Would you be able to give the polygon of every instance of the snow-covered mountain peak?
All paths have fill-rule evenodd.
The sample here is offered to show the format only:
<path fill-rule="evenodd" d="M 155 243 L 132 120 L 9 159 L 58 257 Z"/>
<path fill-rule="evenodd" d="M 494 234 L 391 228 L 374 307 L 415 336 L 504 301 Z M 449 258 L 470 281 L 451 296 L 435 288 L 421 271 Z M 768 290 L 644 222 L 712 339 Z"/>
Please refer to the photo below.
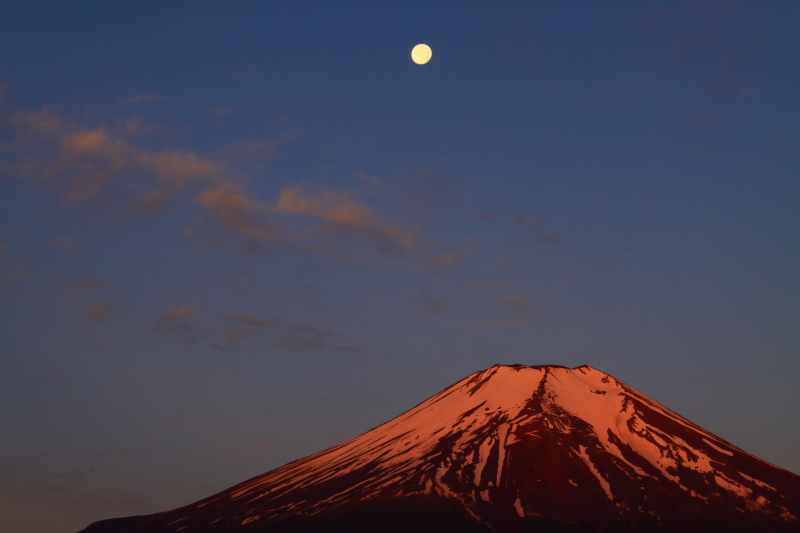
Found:
<path fill-rule="evenodd" d="M 496 365 L 462 379 L 394 419 L 348 441 L 266 473 L 192 505 L 148 518 L 144 525 L 125 529 L 107 529 L 115 533 L 240 531 L 270 531 L 299 517 L 316 517 L 357 503 L 410 501 L 451 502 L 477 521 L 496 531 L 521 531 L 522 524 L 544 517 L 564 523 L 585 524 L 598 531 L 611 527 L 621 530 L 708 531 L 709 524 L 728 523 L 745 531 L 800 531 L 800 478 L 754 457 L 700 427 L 614 377 L 587 365 L 572 368 L 556 365 Z"/>

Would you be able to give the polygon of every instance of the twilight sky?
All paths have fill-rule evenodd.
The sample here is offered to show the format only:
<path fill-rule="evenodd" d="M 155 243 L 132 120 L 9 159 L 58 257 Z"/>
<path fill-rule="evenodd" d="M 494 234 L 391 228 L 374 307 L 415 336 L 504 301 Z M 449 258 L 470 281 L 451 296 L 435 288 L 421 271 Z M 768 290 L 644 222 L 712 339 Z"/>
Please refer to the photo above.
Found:
<path fill-rule="evenodd" d="M 470 373 L 498 363 L 592 365 L 629 384 L 750 453 L 800 474 L 800 3 L 792 1 L 669 1 L 636 2 L 0 2 L 0 531 L 68 533 L 99 519 L 165 510 L 189 503 L 280 465 L 343 441 L 388 420 Z M 434 50 L 430 64 L 414 65 L 409 52 L 420 42 Z"/>

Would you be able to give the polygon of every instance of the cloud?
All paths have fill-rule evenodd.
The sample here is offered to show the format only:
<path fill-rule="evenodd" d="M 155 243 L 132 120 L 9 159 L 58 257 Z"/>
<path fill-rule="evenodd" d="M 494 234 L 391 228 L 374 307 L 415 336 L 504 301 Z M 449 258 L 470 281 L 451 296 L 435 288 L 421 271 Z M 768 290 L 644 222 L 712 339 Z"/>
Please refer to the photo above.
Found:
<path fill-rule="evenodd" d="M 514 216 L 513 218 L 514 222 L 520 225 L 525 226 L 539 226 L 543 224 L 538 218 L 528 215 L 521 215 L 519 216 Z"/>
<path fill-rule="evenodd" d="M 177 308 L 168 311 L 157 317 L 155 320 L 156 325 L 166 325 L 186 318 L 194 314 L 194 309 L 199 305 L 191 302 Z"/>
<path fill-rule="evenodd" d="M 371 211 L 366 207 L 350 199 L 351 193 L 336 193 L 324 190 L 316 195 L 306 194 L 302 187 L 293 187 L 283 190 L 275 207 L 276 211 L 289 215 L 303 215 L 315 217 L 333 223 L 362 225 L 368 223 L 372 217 Z"/>
<path fill-rule="evenodd" d="M 96 304 L 84 314 L 80 321 L 82 323 L 89 323 L 101 321 L 115 314 L 116 313 L 109 300 L 104 300 Z"/>
<path fill-rule="evenodd" d="M 247 313 L 240 313 L 225 316 L 228 320 L 238 323 L 240 327 L 226 330 L 219 335 L 227 344 L 215 344 L 219 348 L 234 348 L 241 347 L 242 343 L 258 336 L 264 335 L 268 338 L 266 347 L 296 353 L 330 350 L 342 352 L 351 352 L 356 353 L 362 351 L 361 347 L 357 345 L 344 344 L 340 335 L 336 332 L 300 323 L 294 323 L 278 318 L 263 318 L 259 316 Z"/>
<path fill-rule="evenodd" d="M 141 116 L 135 116 L 127 119 L 121 123 L 121 131 L 131 136 L 139 136 L 154 130 L 163 130 L 164 128 L 156 126 L 157 125 L 151 123 Z"/>
<path fill-rule="evenodd" d="M 243 161 L 272 161 L 278 146 L 299 136 L 299 131 L 285 132 L 274 138 L 243 139 L 222 150 L 223 162 L 186 150 L 152 150 L 139 147 L 131 142 L 126 124 L 119 124 L 116 129 L 101 125 L 90 127 L 74 123 L 45 107 L 39 110 L 13 112 L 4 120 L 16 133 L 11 142 L 18 159 L 4 169 L 17 176 L 54 185 L 65 205 L 81 204 L 102 199 L 107 203 L 121 202 L 127 215 L 144 215 L 162 211 L 180 197 L 193 200 L 201 210 L 229 232 L 228 237 L 213 234 L 213 228 L 196 227 L 186 232 L 209 244 L 246 252 L 258 251 L 263 246 L 331 255 L 345 259 L 361 261 L 405 253 L 433 266 L 449 264 L 460 258 L 464 252 L 448 253 L 430 259 L 431 245 L 421 239 L 419 228 L 399 226 L 356 197 L 355 191 L 310 190 L 299 185 L 285 187 L 274 200 L 259 198 L 244 186 Z M 447 188 L 456 178 L 449 175 L 426 172 L 423 181 Z M 230 236 L 244 239 L 244 244 L 228 243 Z M 55 243 L 65 249 L 68 241 L 61 239 Z"/>
<path fill-rule="evenodd" d="M 254 315 L 247 313 L 242 313 L 240 314 L 231 315 L 230 319 L 231 318 L 249 326 L 260 327 L 264 326 L 268 323 L 266 320 Z"/>
<path fill-rule="evenodd" d="M 155 151 L 138 148 L 130 143 L 119 133 L 102 126 L 92 128 L 78 127 L 66 119 L 51 113 L 46 107 L 40 110 L 15 112 L 6 122 L 19 133 L 16 148 L 21 160 L 8 168 L 14 174 L 56 184 L 62 192 L 62 200 L 67 204 L 84 202 L 94 199 L 109 191 L 110 185 L 121 180 L 127 187 L 119 187 L 134 204 L 133 210 L 153 211 L 156 205 L 175 195 L 188 186 L 209 187 L 224 182 L 227 170 L 225 166 L 188 151 Z"/>
<path fill-rule="evenodd" d="M 433 257 L 428 263 L 429 268 L 437 268 L 453 264 L 462 260 L 476 251 L 473 248 L 468 250 L 457 250 L 443 253 Z"/>
<path fill-rule="evenodd" d="M 332 331 L 319 329 L 303 324 L 288 324 L 276 333 L 271 345 L 292 352 L 298 352 L 315 351 L 327 349 L 341 349 L 338 345 L 339 334 Z"/>
<path fill-rule="evenodd" d="M 276 324 L 275 319 L 265 319 L 249 313 L 230 314 L 226 318 L 237 323 L 242 327 L 227 330 L 218 335 L 228 343 L 228 347 L 237 347 L 241 346 L 243 342 L 262 334 L 268 326 L 272 326 Z M 226 348 L 220 344 L 215 344 L 219 348 Z"/>
<path fill-rule="evenodd" d="M 262 137 L 257 139 L 249 138 L 240 139 L 230 144 L 224 148 L 223 153 L 226 160 L 239 162 L 243 161 L 247 161 L 257 168 L 264 162 L 271 162 L 274 160 L 277 150 L 280 146 L 296 139 L 302 135 L 301 130 L 291 130 L 279 134 L 274 137 Z"/>
<path fill-rule="evenodd" d="M 373 175 L 369 174 L 365 172 L 357 172 L 355 175 L 359 178 L 373 185 L 382 185 L 388 183 L 388 180 L 383 180 Z"/>
<path fill-rule="evenodd" d="M 531 314 L 534 309 L 534 304 L 533 299 L 523 294 L 511 292 L 491 297 L 495 304 L 502 304 L 498 310 L 501 316 L 490 316 L 485 315 L 479 316 L 474 319 L 475 324 L 488 327 L 506 327 L 522 325 L 528 323 L 531 319 Z M 491 287 L 474 285 L 471 287 L 480 293 L 494 292 L 497 287 Z M 504 307 L 506 312 L 501 312 Z"/>
<path fill-rule="evenodd" d="M 169 100 L 169 98 L 151 93 L 141 93 L 136 95 L 124 98 L 119 99 L 118 103 L 122 105 L 135 105 L 151 103 L 161 102 Z"/>
<path fill-rule="evenodd" d="M 80 127 L 44 108 L 34 111 L 13 113 L 7 122 L 20 134 L 16 145 L 21 159 L 9 169 L 18 175 L 55 184 L 60 191 L 63 202 L 67 204 L 83 203 L 111 193 L 121 194 L 133 214 L 161 212 L 177 195 L 190 188 L 200 189 L 194 198 L 203 210 L 218 220 L 222 226 L 249 239 L 274 242 L 277 234 L 275 222 L 257 216 L 269 214 L 262 202 L 251 197 L 242 186 L 234 181 L 228 166 L 190 151 L 180 150 L 155 151 L 138 148 L 124 138 L 123 132 L 115 132 L 104 126 L 92 128 Z M 290 132 L 275 139 L 241 140 L 237 157 L 272 159 L 276 146 L 300 135 Z"/>
<path fill-rule="evenodd" d="M 429 294 L 425 293 L 421 293 L 418 298 L 423 305 L 425 309 L 437 314 L 442 314 L 449 310 L 450 305 L 443 301 L 433 298 Z"/>
<path fill-rule="evenodd" d="M 323 190 L 315 194 L 307 192 L 303 187 L 296 186 L 284 189 L 272 210 L 277 213 L 287 216 L 311 218 L 321 224 L 313 230 L 312 236 L 345 237 L 358 239 L 370 243 L 378 252 L 385 253 L 411 252 L 419 245 L 414 231 L 396 228 L 380 220 L 368 206 L 353 199 L 353 194 L 348 192 L 335 192 Z"/>
<path fill-rule="evenodd" d="M 266 207 L 259 202 L 247 196 L 236 186 L 232 184 L 224 184 L 216 188 L 204 191 L 197 196 L 197 200 L 204 210 L 216 217 L 224 227 L 247 238 L 264 241 L 274 241 L 278 239 L 279 235 L 277 224 L 267 221 L 256 220 L 258 215 L 267 211 Z"/>

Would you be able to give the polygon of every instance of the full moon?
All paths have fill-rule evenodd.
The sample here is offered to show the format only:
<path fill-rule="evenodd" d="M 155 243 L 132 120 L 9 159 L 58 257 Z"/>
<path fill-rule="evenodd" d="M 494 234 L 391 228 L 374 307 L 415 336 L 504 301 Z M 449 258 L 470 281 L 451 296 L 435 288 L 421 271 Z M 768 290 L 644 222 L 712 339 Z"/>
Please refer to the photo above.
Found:
<path fill-rule="evenodd" d="M 424 44 L 417 44 L 412 50 L 411 55 L 412 59 L 415 63 L 420 65 L 425 64 L 431 59 L 432 55 L 432 50 L 428 45 Z"/>

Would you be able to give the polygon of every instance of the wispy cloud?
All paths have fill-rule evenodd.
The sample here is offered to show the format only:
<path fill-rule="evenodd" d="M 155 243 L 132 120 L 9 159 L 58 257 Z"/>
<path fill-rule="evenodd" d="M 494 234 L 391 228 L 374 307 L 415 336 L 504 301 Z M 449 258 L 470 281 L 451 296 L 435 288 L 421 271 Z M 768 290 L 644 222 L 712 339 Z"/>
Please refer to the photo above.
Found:
<path fill-rule="evenodd" d="M 244 194 L 239 187 L 233 184 L 227 183 L 215 188 L 204 191 L 197 196 L 197 200 L 204 210 L 213 215 L 228 229 L 247 238 L 262 241 L 277 241 L 281 236 L 276 223 L 268 220 L 258 219 L 258 215 L 268 212 L 266 206 Z"/>
<path fill-rule="evenodd" d="M 248 162 L 248 166 L 258 168 L 264 163 L 269 163 L 273 161 L 279 147 L 296 139 L 302 135 L 301 130 L 290 130 L 279 134 L 274 137 L 248 138 L 239 139 L 226 146 L 222 151 L 223 159 L 231 162 L 235 162 L 239 164 L 243 161 Z"/>
<path fill-rule="evenodd" d="M 356 175 L 359 178 L 373 185 L 383 185 L 389 182 L 385 179 L 381 179 L 374 175 L 363 172 L 357 172 Z"/>
<path fill-rule="evenodd" d="M 112 305 L 110 300 L 105 300 L 95 304 L 83 315 L 80 321 L 82 323 L 91 323 L 100 321 L 113 316 L 116 312 Z"/>
<path fill-rule="evenodd" d="M 439 254 L 432 257 L 428 263 L 429 268 L 438 268 L 453 264 L 461 261 L 476 251 L 475 249 L 466 249 L 464 250 L 455 250 Z"/>
<path fill-rule="evenodd" d="M 248 313 L 241 313 L 239 314 L 235 314 L 230 317 L 231 318 L 249 326 L 260 327 L 267 325 L 267 320 L 264 319 L 252 314 Z"/>
<path fill-rule="evenodd" d="M 493 305 L 487 305 L 487 308 L 495 307 L 495 312 L 476 317 L 474 321 L 478 325 L 489 327 L 506 327 L 523 325 L 527 323 L 531 320 L 534 309 L 534 302 L 532 298 L 526 295 L 515 292 L 508 292 L 504 294 L 494 296 L 490 302 Z M 491 289 L 488 287 L 473 287 L 479 292 L 485 292 Z"/>
<path fill-rule="evenodd" d="M 360 346 L 345 343 L 339 333 L 331 330 L 318 328 L 307 324 L 291 322 L 278 318 L 265 318 L 249 313 L 240 313 L 225 316 L 226 320 L 235 323 L 235 327 L 227 329 L 218 335 L 225 344 L 215 344 L 219 348 L 234 348 L 241 347 L 244 342 L 262 336 L 266 337 L 266 348 L 296 353 L 332 350 L 332 351 L 358 353 L 363 350 Z"/>
<path fill-rule="evenodd" d="M 327 349 L 339 349 L 338 342 L 340 338 L 339 334 L 335 332 L 316 328 L 302 324 L 288 324 L 276 333 L 271 345 L 292 352 L 298 352 L 315 351 Z"/>
<path fill-rule="evenodd" d="M 179 307 L 169 310 L 158 316 L 155 320 L 155 324 L 160 326 L 169 324 L 189 317 L 193 315 L 195 310 L 199 305 L 195 303 L 187 303 Z"/>
<path fill-rule="evenodd" d="M 411 226 L 397 222 L 366 203 L 358 191 L 313 189 L 298 185 L 284 187 L 274 199 L 258 197 L 244 185 L 246 175 L 237 161 L 272 161 L 278 146 L 300 136 L 299 131 L 289 131 L 270 138 L 240 140 L 221 151 L 222 162 L 188 150 L 155 150 L 138 147 L 133 141 L 124 124 L 116 128 L 100 125 L 89 127 L 75 123 L 45 107 L 39 110 L 14 112 L 6 115 L 5 124 L 13 129 L 12 147 L 18 158 L 5 168 L 10 174 L 51 184 L 58 190 L 64 205 L 77 205 L 101 199 L 118 201 L 127 206 L 127 215 L 143 215 L 163 211 L 180 199 L 189 199 L 228 232 L 220 234 L 211 226 L 197 225 L 188 233 L 207 243 L 234 249 L 254 251 L 265 247 L 325 254 L 360 261 L 404 255 L 430 267 L 444 266 L 465 257 L 469 252 L 438 252 L 433 244 L 425 240 L 419 225 Z M 460 180 L 457 176 L 426 171 L 417 178 L 434 189 L 448 190 Z M 63 248 L 70 247 L 65 237 L 55 242 Z M 376 183 L 381 180 L 365 174 L 362 178 Z M 244 239 L 244 245 L 233 244 L 237 238 Z"/>
<path fill-rule="evenodd" d="M 312 237 L 320 236 L 354 238 L 370 243 L 379 253 L 390 253 L 414 251 L 419 244 L 416 231 L 395 227 L 380 219 L 371 208 L 353 198 L 353 192 L 335 192 L 324 190 L 313 193 L 300 186 L 284 189 L 275 205 L 272 207 L 273 211 L 285 216 L 304 217 L 320 223 L 308 235 Z"/>
<path fill-rule="evenodd" d="M 242 346 L 244 342 L 263 334 L 267 328 L 276 324 L 275 319 L 265 319 L 250 313 L 239 313 L 226 316 L 227 320 L 236 323 L 233 327 L 226 328 L 223 332 L 218 335 L 227 343 L 227 347 L 231 348 Z M 226 348 L 221 344 L 214 344 L 219 348 Z"/>
<path fill-rule="evenodd" d="M 189 151 L 153 151 L 135 147 L 119 133 L 102 126 L 91 128 L 80 127 L 44 108 L 37 111 L 23 111 L 12 114 L 7 122 L 19 133 L 16 147 L 21 159 L 8 169 L 15 174 L 55 184 L 62 192 L 63 201 L 69 204 L 92 200 L 107 192 L 112 183 L 123 180 L 134 187 L 123 187 L 123 191 L 137 189 L 141 194 L 132 193 L 134 210 L 151 211 L 190 185 L 207 187 L 224 181 L 226 170 L 224 166 Z M 150 176 L 155 182 L 142 182 L 141 176 Z"/>

